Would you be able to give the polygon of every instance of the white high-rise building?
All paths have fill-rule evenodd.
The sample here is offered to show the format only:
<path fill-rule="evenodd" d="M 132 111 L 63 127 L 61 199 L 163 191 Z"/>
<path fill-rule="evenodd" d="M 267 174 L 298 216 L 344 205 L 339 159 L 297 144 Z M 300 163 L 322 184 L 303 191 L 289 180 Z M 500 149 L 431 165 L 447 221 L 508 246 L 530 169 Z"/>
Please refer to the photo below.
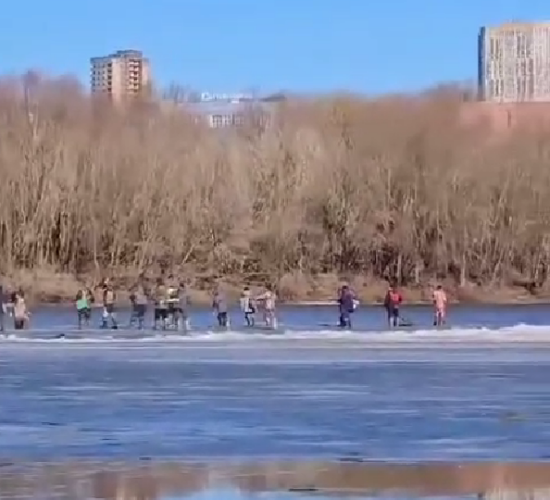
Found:
<path fill-rule="evenodd" d="M 478 76 L 479 96 L 481 100 L 496 102 L 537 102 L 550 101 L 550 22 L 532 23 L 517 23 L 513 22 L 494 27 L 487 27 L 481 28 L 478 42 Z"/>

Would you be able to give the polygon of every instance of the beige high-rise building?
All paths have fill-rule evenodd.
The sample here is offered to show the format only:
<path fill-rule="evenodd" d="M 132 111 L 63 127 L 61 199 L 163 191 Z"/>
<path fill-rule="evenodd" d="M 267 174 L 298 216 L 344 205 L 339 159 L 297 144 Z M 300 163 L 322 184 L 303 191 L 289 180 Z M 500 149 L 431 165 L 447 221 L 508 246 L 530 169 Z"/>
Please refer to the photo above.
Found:
<path fill-rule="evenodd" d="M 478 76 L 479 96 L 481 100 L 496 102 L 537 102 L 550 101 L 550 22 L 531 23 L 513 22 L 494 27 L 485 27 L 480 29 L 478 44 Z"/>
<path fill-rule="evenodd" d="M 140 96 L 144 97 L 148 95 L 150 91 L 151 80 L 149 59 L 144 58 L 142 52 L 134 50 L 122 50 L 106 56 L 91 58 L 91 90 L 93 94 L 102 94 L 107 95 L 114 101 L 119 102 Z"/>

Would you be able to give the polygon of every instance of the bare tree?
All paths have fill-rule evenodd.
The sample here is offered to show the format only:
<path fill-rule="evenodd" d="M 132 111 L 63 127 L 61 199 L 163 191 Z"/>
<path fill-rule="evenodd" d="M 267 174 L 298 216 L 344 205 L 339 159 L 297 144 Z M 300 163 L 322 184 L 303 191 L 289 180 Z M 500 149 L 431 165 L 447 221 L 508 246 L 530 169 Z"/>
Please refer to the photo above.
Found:
<path fill-rule="evenodd" d="M 470 282 L 498 286 L 509 283 L 540 287 L 546 285 L 550 260 L 550 212 L 546 204 L 550 189 L 550 143 L 544 130 L 515 130 L 495 140 L 488 129 L 462 126 L 459 117 L 464 87 L 441 87 L 423 95 L 366 99 L 344 94 L 316 99 L 288 99 L 259 114 L 251 110 L 250 118 L 239 131 L 211 131 L 182 112 L 174 113 L 146 105 L 123 110 L 89 99 L 75 82 L 66 77 L 55 80 L 31 72 L 19 80 L 7 79 L 0 83 L 0 241 L 2 273 L 43 269 L 78 275 L 108 272 L 135 275 L 148 268 L 168 267 L 205 280 L 221 276 L 277 282 L 287 275 L 360 274 L 375 279 L 397 278 L 403 285 L 419 286 L 431 279 L 449 279 L 461 287 Z M 189 89 L 175 86 L 168 93 L 175 102 L 185 97 Z"/>

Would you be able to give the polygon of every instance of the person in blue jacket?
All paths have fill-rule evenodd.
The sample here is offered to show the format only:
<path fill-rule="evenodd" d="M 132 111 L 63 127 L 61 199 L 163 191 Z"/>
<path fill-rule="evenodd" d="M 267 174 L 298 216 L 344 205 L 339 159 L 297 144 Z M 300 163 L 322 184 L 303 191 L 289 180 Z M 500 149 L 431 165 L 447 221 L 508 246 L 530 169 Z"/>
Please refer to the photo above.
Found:
<path fill-rule="evenodd" d="M 354 293 L 347 284 L 340 288 L 338 300 L 340 317 L 339 318 L 339 326 L 342 328 L 346 328 L 351 329 L 351 316 L 354 312 L 356 308 L 357 304 L 357 299 Z"/>

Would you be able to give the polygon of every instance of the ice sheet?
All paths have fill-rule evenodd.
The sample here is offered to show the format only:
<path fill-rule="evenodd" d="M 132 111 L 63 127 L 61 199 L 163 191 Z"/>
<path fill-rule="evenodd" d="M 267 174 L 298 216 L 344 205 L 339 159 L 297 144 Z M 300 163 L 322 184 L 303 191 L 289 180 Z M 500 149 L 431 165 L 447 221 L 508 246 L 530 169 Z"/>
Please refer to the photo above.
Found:
<path fill-rule="evenodd" d="M 241 330 L 217 331 L 166 332 L 119 330 L 84 330 L 64 329 L 59 327 L 41 328 L 20 332 L 10 332 L 0 337 L 0 343 L 36 343 L 73 344 L 86 343 L 90 344 L 105 343 L 184 343 L 194 345 L 211 343 L 234 344 L 241 348 L 259 343 L 281 344 L 290 341 L 295 341 L 296 346 L 305 343 L 331 346 L 337 345 L 364 344 L 389 347 L 393 345 L 425 348 L 430 345 L 435 346 L 450 347 L 490 345 L 501 346 L 508 344 L 550 344 L 550 326 L 539 326 L 518 324 L 499 328 L 465 328 L 457 327 L 444 330 L 425 329 L 367 330 L 344 331 L 335 329 L 301 330 L 290 329 L 271 332 L 249 332 Z"/>
<path fill-rule="evenodd" d="M 491 331 L 353 333 L 331 332 L 286 333 L 275 339 L 267 336 L 249 338 L 240 333 L 204 334 L 192 339 L 144 339 L 121 342 L 112 340 L 5 341 L 0 347 L 0 369 L 2 374 L 0 428 L 3 455 L 39 459 L 64 458 L 209 457 L 273 459 L 278 457 L 353 458 L 385 460 L 547 459 L 550 436 L 550 396 L 547 379 L 550 368 L 548 328 L 520 325 Z"/>

